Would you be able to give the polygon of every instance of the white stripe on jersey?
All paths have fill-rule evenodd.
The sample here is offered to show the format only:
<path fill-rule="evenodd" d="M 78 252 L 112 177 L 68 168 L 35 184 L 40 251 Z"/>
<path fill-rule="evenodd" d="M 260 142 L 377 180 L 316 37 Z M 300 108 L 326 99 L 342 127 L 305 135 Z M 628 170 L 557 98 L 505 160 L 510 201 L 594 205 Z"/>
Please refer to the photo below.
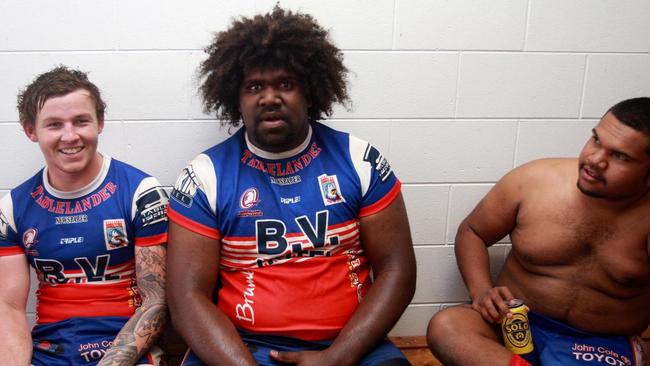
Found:
<path fill-rule="evenodd" d="M 11 198 L 11 193 L 6 193 L 0 200 L 0 237 L 7 237 L 9 228 L 15 232 L 17 231 L 13 214 L 13 202 Z"/>
<path fill-rule="evenodd" d="M 364 197 L 368 190 L 370 184 L 372 167 L 369 162 L 363 160 L 365 154 L 368 147 L 369 143 L 349 134 L 349 145 L 351 159 L 361 183 L 361 197 Z"/>
<path fill-rule="evenodd" d="M 199 188 L 205 195 L 209 203 L 211 211 L 216 215 L 217 205 L 217 181 L 215 171 L 215 169 L 211 160 L 206 154 L 199 154 L 190 164 L 196 174 L 196 178 L 200 184 Z M 227 174 L 227 171 L 222 173 Z"/>

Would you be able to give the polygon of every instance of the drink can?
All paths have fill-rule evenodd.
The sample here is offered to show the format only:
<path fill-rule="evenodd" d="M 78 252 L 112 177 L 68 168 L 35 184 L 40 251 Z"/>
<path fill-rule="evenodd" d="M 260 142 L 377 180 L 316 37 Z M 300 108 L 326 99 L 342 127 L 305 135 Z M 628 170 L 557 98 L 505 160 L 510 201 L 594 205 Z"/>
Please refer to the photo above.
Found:
<path fill-rule="evenodd" d="M 524 354 L 532 352 L 534 348 L 532 338 L 527 312 L 527 308 L 524 304 L 523 300 L 519 299 L 515 299 L 509 302 L 508 306 L 512 316 L 511 318 L 503 317 L 501 323 L 504 344 L 508 350 L 515 354 Z"/>

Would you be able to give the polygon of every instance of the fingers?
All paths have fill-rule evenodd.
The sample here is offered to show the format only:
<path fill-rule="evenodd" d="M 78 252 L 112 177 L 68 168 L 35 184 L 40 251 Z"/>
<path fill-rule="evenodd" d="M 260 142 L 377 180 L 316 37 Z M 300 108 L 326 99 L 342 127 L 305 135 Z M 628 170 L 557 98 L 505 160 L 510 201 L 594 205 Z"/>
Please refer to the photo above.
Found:
<path fill-rule="evenodd" d="M 513 298 L 513 297 L 510 291 L 507 287 L 499 287 L 495 288 L 499 295 L 498 300 L 496 303 L 500 316 L 505 316 L 509 318 L 513 316 L 510 311 L 508 305 Z"/>
<path fill-rule="evenodd" d="M 491 293 L 489 297 L 488 296 L 484 302 L 484 308 L 488 319 L 493 323 L 499 323 L 501 316 L 498 307 L 498 303 L 503 301 L 495 294 Z"/>
<path fill-rule="evenodd" d="M 500 322 L 502 317 L 512 317 L 511 313 L 509 309 L 508 304 L 514 297 L 507 287 L 500 286 L 491 288 L 488 290 L 481 296 L 472 303 L 472 308 L 478 311 L 487 322 L 495 324 Z"/>
<path fill-rule="evenodd" d="M 272 350 L 270 352 L 270 357 L 276 361 L 286 363 L 295 364 L 297 363 L 299 358 L 300 352 L 288 352 Z"/>

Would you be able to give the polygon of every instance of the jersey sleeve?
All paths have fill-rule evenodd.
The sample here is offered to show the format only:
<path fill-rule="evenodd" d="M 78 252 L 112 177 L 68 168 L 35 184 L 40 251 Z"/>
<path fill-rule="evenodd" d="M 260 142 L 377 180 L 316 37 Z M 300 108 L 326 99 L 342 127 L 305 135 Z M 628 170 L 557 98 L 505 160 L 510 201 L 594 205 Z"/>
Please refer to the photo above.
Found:
<path fill-rule="evenodd" d="M 359 217 L 369 216 L 381 211 L 388 206 L 399 194 L 401 190 L 401 184 L 395 175 L 385 156 L 384 156 L 373 146 L 370 143 L 350 135 L 350 146 L 351 158 L 360 180 L 362 197 Z"/>
<path fill-rule="evenodd" d="M 221 234 L 219 230 L 216 203 L 217 190 L 216 175 L 213 163 L 207 155 L 201 154 L 185 167 L 177 181 L 171 195 L 169 210 L 169 217 L 171 221 L 193 232 L 215 239 L 221 239 Z"/>
<path fill-rule="evenodd" d="M 0 256 L 7 256 L 20 254 L 24 254 L 16 225 L 14 221 L 13 208 L 13 203 L 10 192 L 0 199 Z"/>
<path fill-rule="evenodd" d="M 135 223 L 135 246 L 150 246 L 163 244 L 167 242 L 167 228 L 168 224 L 167 213 L 168 198 L 167 194 L 156 179 L 152 177 L 148 177 L 142 180 L 135 192 L 132 207 L 132 216 Z"/>

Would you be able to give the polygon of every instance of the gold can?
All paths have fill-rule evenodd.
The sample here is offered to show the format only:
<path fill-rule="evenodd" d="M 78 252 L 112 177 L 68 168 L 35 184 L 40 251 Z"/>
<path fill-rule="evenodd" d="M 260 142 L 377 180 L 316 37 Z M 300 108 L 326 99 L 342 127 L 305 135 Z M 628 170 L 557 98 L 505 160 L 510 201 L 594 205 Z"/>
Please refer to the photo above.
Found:
<path fill-rule="evenodd" d="M 503 317 L 501 323 L 504 345 L 514 354 L 526 354 L 532 352 L 534 348 L 533 344 L 532 335 L 528 319 L 527 308 L 524 304 L 523 300 L 519 299 L 515 299 L 508 304 L 508 306 L 512 316 L 511 318 Z"/>

